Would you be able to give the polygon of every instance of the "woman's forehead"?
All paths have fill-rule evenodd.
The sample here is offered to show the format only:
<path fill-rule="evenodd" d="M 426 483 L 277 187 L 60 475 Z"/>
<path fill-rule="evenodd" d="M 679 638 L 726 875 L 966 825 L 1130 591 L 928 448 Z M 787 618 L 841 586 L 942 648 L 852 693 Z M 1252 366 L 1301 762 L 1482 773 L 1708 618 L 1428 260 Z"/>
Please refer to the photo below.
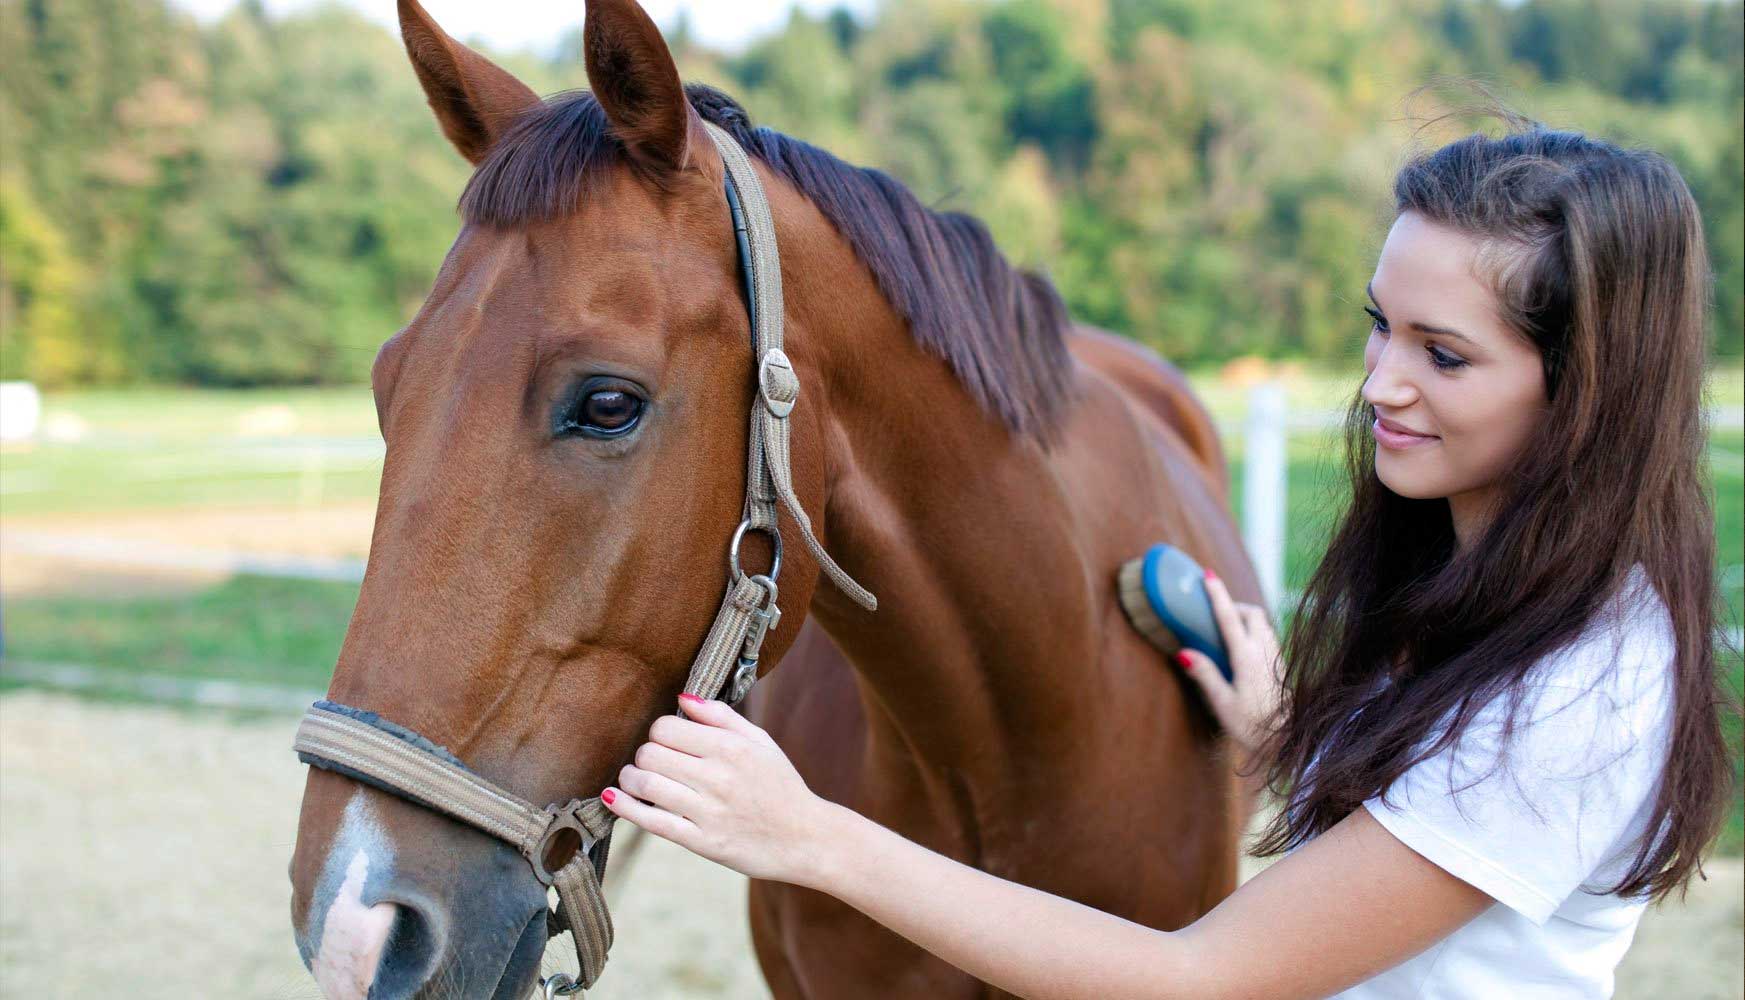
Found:
<path fill-rule="evenodd" d="M 1385 277 L 1387 285 L 1402 291 L 1426 291 L 1444 287 L 1456 292 L 1490 294 L 1490 289 L 1479 278 L 1476 266 L 1480 250 L 1480 241 L 1453 228 L 1432 221 L 1415 212 L 1405 212 L 1397 218 L 1384 244 L 1377 267 L 1377 285 Z"/>
<path fill-rule="evenodd" d="M 1485 275 L 1483 243 L 1473 237 L 1409 211 L 1397 219 L 1382 250 L 1371 285 L 1371 293 L 1387 314 L 1391 328 L 1402 329 L 1416 323 L 1454 330 L 1482 343 L 1511 339 L 1511 333 L 1503 319 L 1494 287 Z"/>

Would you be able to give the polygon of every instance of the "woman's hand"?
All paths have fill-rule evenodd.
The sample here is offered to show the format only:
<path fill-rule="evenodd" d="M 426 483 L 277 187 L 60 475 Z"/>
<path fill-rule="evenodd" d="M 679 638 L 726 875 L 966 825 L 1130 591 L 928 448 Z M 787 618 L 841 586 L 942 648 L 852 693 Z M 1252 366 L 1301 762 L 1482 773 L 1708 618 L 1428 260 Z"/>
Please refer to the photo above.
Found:
<path fill-rule="evenodd" d="M 619 787 L 604 789 L 601 800 L 613 814 L 695 853 L 751 877 L 807 885 L 819 878 L 830 839 L 825 829 L 836 808 L 813 794 L 771 736 L 723 702 L 699 699 L 685 693 L 679 700 L 686 717 L 664 716 L 652 723 L 650 738 L 620 772 Z"/>
<path fill-rule="evenodd" d="M 1227 682 L 1211 659 L 1198 651 L 1183 649 L 1175 658 L 1184 671 L 1197 682 L 1214 712 L 1232 739 L 1251 754 L 1272 731 L 1281 699 L 1282 667 L 1279 644 L 1264 608 L 1232 600 L 1222 580 L 1208 570 L 1205 585 L 1232 669 L 1233 682 Z"/>

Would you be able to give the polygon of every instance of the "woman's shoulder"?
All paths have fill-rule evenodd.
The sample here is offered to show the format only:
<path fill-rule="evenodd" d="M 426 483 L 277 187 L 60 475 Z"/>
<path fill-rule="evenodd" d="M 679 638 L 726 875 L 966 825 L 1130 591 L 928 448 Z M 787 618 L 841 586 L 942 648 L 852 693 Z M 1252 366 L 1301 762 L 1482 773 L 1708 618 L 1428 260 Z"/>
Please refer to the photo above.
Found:
<path fill-rule="evenodd" d="M 1599 610 L 1595 612 L 1574 641 L 1547 655 L 1524 676 L 1532 714 L 1538 718 L 1572 711 L 1596 721 L 1622 722 L 1627 730 L 1639 736 L 1663 723 L 1670 698 L 1677 645 L 1671 614 L 1641 563 L 1633 566 Z"/>
<path fill-rule="evenodd" d="M 1363 803 L 1373 817 L 1409 847 L 1541 926 L 1603 866 L 1630 857 L 1654 799 L 1670 743 L 1673 639 L 1671 619 L 1645 572 L 1635 567 L 1574 640 L 1531 666 L 1523 681 L 1518 715 L 1501 696 L 1477 711 L 1454 741 L 1406 770 L 1382 794 Z"/>

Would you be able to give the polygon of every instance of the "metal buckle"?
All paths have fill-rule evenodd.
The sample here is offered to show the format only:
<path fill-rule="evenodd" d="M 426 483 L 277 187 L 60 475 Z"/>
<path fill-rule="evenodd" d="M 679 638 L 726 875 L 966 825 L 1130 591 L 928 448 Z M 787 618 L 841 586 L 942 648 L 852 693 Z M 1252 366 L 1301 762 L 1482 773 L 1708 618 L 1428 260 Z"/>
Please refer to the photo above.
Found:
<path fill-rule="evenodd" d="M 736 704 L 743 700 L 757 680 L 757 666 L 761 645 L 770 630 L 779 624 L 781 612 L 777 604 L 778 589 L 774 580 L 764 575 L 755 575 L 749 578 L 765 588 L 766 597 L 763 606 L 751 612 L 752 622 L 744 640 L 741 655 L 724 691 L 724 700 L 730 704 Z"/>
<path fill-rule="evenodd" d="M 771 568 L 765 577 L 773 588 L 775 579 L 779 578 L 782 561 L 782 540 L 779 530 L 774 527 L 754 526 L 750 518 L 740 521 L 731 538 L 728 555 L 729 559 L 730 578 L 735 584 L 746 575 L 741 568 L 739 553 L 740 545 L 746 531 L 754 529 L 765 533 L 772 539 L 773 549 L 773 559 Z"/>
<path fill-rule="evenodd" d="M 563 830 L 574 830 L 580 841 L 577 856 L 590 857 L 597 838 L 593 837 L 578 817 L 584 803 L 579 799 L 573 799 L 563 806 L 551 805 L 545 809 L 550 818 L 545 829 L 527 856 L 539 881 L 549 887 L 556 877 L 545 865 L 546 851 L 553 837 Z"/>

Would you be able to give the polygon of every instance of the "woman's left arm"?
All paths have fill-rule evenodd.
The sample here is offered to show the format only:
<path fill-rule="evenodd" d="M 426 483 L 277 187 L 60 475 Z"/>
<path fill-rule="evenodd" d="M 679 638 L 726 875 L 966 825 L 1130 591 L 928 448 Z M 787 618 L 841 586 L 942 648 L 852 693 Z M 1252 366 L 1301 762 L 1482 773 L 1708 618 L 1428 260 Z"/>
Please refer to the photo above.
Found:
<path fill-rule="evenodd" d="M 1003 990 L 1029 998 L 1322 997 L 1369 978 L 1425 949 L 1485 910 L 1494 900 L 1409 849 L 1362 809 L 1252 879 L 1204 917 L 1180 931 L 1162 932 L 965 866 L 812 794 L 768 734 L 719 701 L 684 702 L 686 718 L 663 717 L 619 779 L 624 792 L 608 788 L 607 805 L 615 814 L 703 856 L 755 878 L 788 882 L 829 893 L 957 967 Z"/>

